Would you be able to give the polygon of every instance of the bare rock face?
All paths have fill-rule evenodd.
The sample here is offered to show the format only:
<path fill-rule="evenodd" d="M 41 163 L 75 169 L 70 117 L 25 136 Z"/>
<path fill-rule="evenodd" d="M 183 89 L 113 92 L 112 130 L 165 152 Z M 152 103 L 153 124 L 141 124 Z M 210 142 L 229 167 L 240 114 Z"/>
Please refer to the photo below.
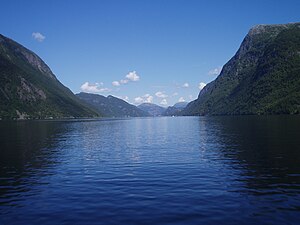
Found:
<path fill-rule="evenodd" d="M 38 100 L 44 100 L 46 99 L 46 95 L 43 90 L 36 87 L 32 84 L 27 81 L 23 78 L 21 78 L 21 84 L 18 88 L 18 93 L 20 100 L 25 101 L 32 101 L 34 102 Z"/>
<path fill-rule="evenodd" d="M 18 110 L 16 110 L 16 113 L 18 117 L 17 118 L 18 120 L 22 120 L 30 118 L 29 115 L 25 114 L 27 113 L 22 113 Z"/>
<path fill-rule="evenodd" d="M 44 74 L 52 78 L 52 79 L 56 79 L 55 75 L 52 72 L 48 66 L 35 54 L 31 52 L 25 51 L 21 51 L 21 54 L 25 57 L 29 64 L 30 64 L 35 68 Z"/>

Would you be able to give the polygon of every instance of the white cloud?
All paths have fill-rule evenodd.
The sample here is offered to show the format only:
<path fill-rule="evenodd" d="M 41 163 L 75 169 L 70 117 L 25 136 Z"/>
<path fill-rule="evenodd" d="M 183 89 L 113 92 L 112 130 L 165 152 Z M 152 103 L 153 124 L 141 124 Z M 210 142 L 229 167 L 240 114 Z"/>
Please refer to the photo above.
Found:
<path fill-rule="evenodd" d="M 129 101 L 129 97 L 127 96 L 116 96 L 116 97 L 121 99 L 127 102 Z"/>
<path fill-rule="evenodd" d="M 114 86 L 120 86 L 120 82 L 118 81 L 113 81 L 112 84 Z"/>
<path fill-rule="evenodd" d="M 139 104 L 144 102 L 144 99 L 141 97 L 136 97 L 135 99 L 134 97 L 134 102 Z"/>
<path fill-rule="evenodd" d="M 99 86 L 103 86 L 105 84 L 103 82 L 97 83 L 99 82 L 94 83 Z"/>
<path fill-rule="evenodd" d="M 167 105 L 168 103 L 166 99 L 164 99 L 159 103 L 162 105 Z"/>
<path fill-rule="evenodd" d="M 163 93 L 165 92 L 163 92 L 159 91 L 154 94 L 159 98 L 166 98 L 169 96 Z"/>
<path fill-rule="evenodd" d="M 133 72 L 129 72 L 126 76 L 127 79 L 133 81 L 139 81 L 140 77 L 139 76 L 136 72 L 137 71 L 131 71 Z"/>
<path fill-rule="evenodd" d="M 137 97 L 134 99 L 134 102 L 138 104 L 145 103 L 152 103 L 153 101 L 153 96 L 152 96 L 149 94 L 145 94 L 145 95 Z"/>
<path fill-rule="evenodd" d="M 126 84 L 130 81 L 139 81 L 140 79 L 140 78 L 136 71 L 131 71 L 133 72 L 129 72 L 125 77 L 125 79 L 121 79 L 120 81 L 113 81 L 112 84 L 114 86 L 119 86 L 123 84 Z"/>
<path fill-rule="evenodd" d="M 188 83 L 184 83 L 182 86 L 182 87 L 187 88 L 189 87 L 189 84 Z"/>
<path fill-rule="evenodd" d="M 174 92 L 172 96 L 177 96 L 178 94 L 176 91 L 175 94 Z"/>
<path fill-rule="evenodd" d="M 215 68 L 209 71 L 208 74 L 209 75 L 213 75 L 214 76 L 219 75 L 222 69 L 222 67 L 219 67 Z"/>
<path fill-rule="evenodd" d="M 207 85 L 205 83 L 201 82 L 200 82 L 198 88 L 199 86 L 200 91 L 201 90 Z"/>
<path fill-rule="evenodd" d="M 85 83 L 80 86 L 82 87 L 80 87 L 83 92 L 96 93 L 104 92 L 108 92 L 111 90 L 107 88 L 101 88 L 100 86 L 104 85 L 102 83 L 98 84 L 100 83 L 90 84 L 89 82 L 85 82 Z"/>
<path fill-rule="evenodd" d="M 39 32 L 33 32 L 32 35 L 33 38 L 39 42 L 43 42 L 46 37 Z"/>
<path fill-rule="evenodd" d="M 145 98 L 145 102 L 148 103 L 152 103 L 153 101 L 153 96 L 149 95 L 150 94 L 145 94 L 143 97 Z"/>
<path fill-rule="evenodd" d="M 182 97 L 181 96 L 178 100 L 178 102 L 185 102 L 185 99 Z"/>
<path fill-rule="evenodd" d="M 125 79 L 124 79 L 120 80 L 121 85 L 122 84 L 125 84 L 129 82 L 129 80 Z"/>

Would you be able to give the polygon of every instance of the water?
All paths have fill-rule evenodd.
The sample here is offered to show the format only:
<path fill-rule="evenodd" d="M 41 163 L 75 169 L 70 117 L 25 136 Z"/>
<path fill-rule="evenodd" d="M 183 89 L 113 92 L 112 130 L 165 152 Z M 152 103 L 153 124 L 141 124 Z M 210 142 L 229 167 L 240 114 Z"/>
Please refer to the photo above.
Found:
<path fill-rule="evenodd" d="M 8 122 L 0 121 L 0 224 L 225 224 L 300 224 L 300 116 L 242 117 L 189 117 L 167 118 L 149 118 L 79 121 L 30 121 Z"/>

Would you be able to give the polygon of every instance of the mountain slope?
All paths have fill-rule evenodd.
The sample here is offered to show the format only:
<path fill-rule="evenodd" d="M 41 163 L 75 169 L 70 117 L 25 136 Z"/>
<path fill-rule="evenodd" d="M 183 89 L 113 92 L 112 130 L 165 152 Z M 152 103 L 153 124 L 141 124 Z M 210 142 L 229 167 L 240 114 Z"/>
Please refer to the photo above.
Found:
<path fill-rule="evenodd" d="M 123 100 L 112 96 L 105 97 L 101 95 L 85 93 L 81 92 L 81 93 L 75 95 L 79 98 L 91 106 L 101 114 L 105 116 L 112 117 L 140 117 L 149 116 L 149 114 L 148 113 L 143 111 L 135 106 L 130 104 Z"/>
<path fill-rule="evenodd" d="M 243 41 L 235 56 L 226 63 L 217 79 L 207 85 L 199 94 L 198 99 L 190 103 L 183 112 L 183 115 L 224 115 L 247 114 L 296 114 L 300 113 L 300 23 L 292 23 L 294 24 L 274 25 L 258 25 L 251 29 Z"/>
<path fill-rule="evenodd" d="M 184 109 L 188 104 L 188 102 L 179 102 L 175 104 L 172 106 L 178 109 Z"/>
<path fill-rule="evenodd" d="M 162 107 L 152 103 L 143 103 L 137 106 L 137 107 L 142 110 L 148 113 L 152 116 L 162 116 L 166 109 L 167 108 Z"/>
<path fill-rule="evenodd" d="M 55 118 L 70 117 L 87 117 L 98 116 L 97 113 L 86 106 L 67 88 L 60 83 L 47 65 L 34 53 L 12 40 L 1 35 L 0 36 L 0 119 L 27 118 L 47 118 L 51 117 Z"/>
<path fill-rule="evenodd" d="M 169 106 L 165 111 L 163 114 L 165 116 L 174 116 L 179 115 L 182 110 L 186 107 L 188 103 L 186 102 L 179 102 L 173 105 L 174 106 Z"/>

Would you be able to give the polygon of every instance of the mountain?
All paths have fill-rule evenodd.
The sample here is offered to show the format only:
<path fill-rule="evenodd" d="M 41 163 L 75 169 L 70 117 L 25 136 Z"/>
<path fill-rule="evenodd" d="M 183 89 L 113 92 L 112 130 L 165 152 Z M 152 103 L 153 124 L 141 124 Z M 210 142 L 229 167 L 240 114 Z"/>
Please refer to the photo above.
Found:
<path fill-rule="evenodd" d="M 137 106 L 137 107 L 142 110 L 148 113 L 152 116 L 162 116 L 166 109 L 167 108 L 162 107 L 152 103 L 143 103 Z"/>
<path fill-rule="evenodd" d="M 189 104 L 186 102 L 179 102 L 173 105 L 174 106 L 169 106 L 165 111 L 163 114 L 165 116 L 174 116 L 179 115 L 179 113 Z"/>
<path fill-rule="evenodd" d="M 69 89 L 62 85 L 46 64 L 36 54 L 14 41 L 0 34 L 0 119 L 9 119 L 44 118 L 82 117 L 89 117 L 98 116 L 100 115 L 83 104 Z"/>
<path fill-rule="evenodd" d="M 102 115 L 109 117 L 139 117 L 150 116 L 148 113 L 140 109 L 135 106 L 130 104 L 123 100 L 112 96 L 110 95 L 106 97 L 102 96 L 103 95 L 85 93 L 81 92 L 82 93 L 76 94 L 77 97 L 92 107 L 96 110 Z"/>
<path fill-rule="evenodd" d="M 199 94 L 198 98 L 189 104 L 183 112 L 183 115 L 231 115 L 254 114 L 300 114 L 300 23 L 290 23 L 292 24 L 272 25 L 259 25 L 252 28 L 244 39 L 236 54 L 225 64 L 219 76 L 205 87 Z"/>
<path fill-rule="evenodd" d="M 179 102 L 175 104 L 174 103 L 173 107 L 179 109 L 184 109 L 188 104 L 188 102 Z"/>

